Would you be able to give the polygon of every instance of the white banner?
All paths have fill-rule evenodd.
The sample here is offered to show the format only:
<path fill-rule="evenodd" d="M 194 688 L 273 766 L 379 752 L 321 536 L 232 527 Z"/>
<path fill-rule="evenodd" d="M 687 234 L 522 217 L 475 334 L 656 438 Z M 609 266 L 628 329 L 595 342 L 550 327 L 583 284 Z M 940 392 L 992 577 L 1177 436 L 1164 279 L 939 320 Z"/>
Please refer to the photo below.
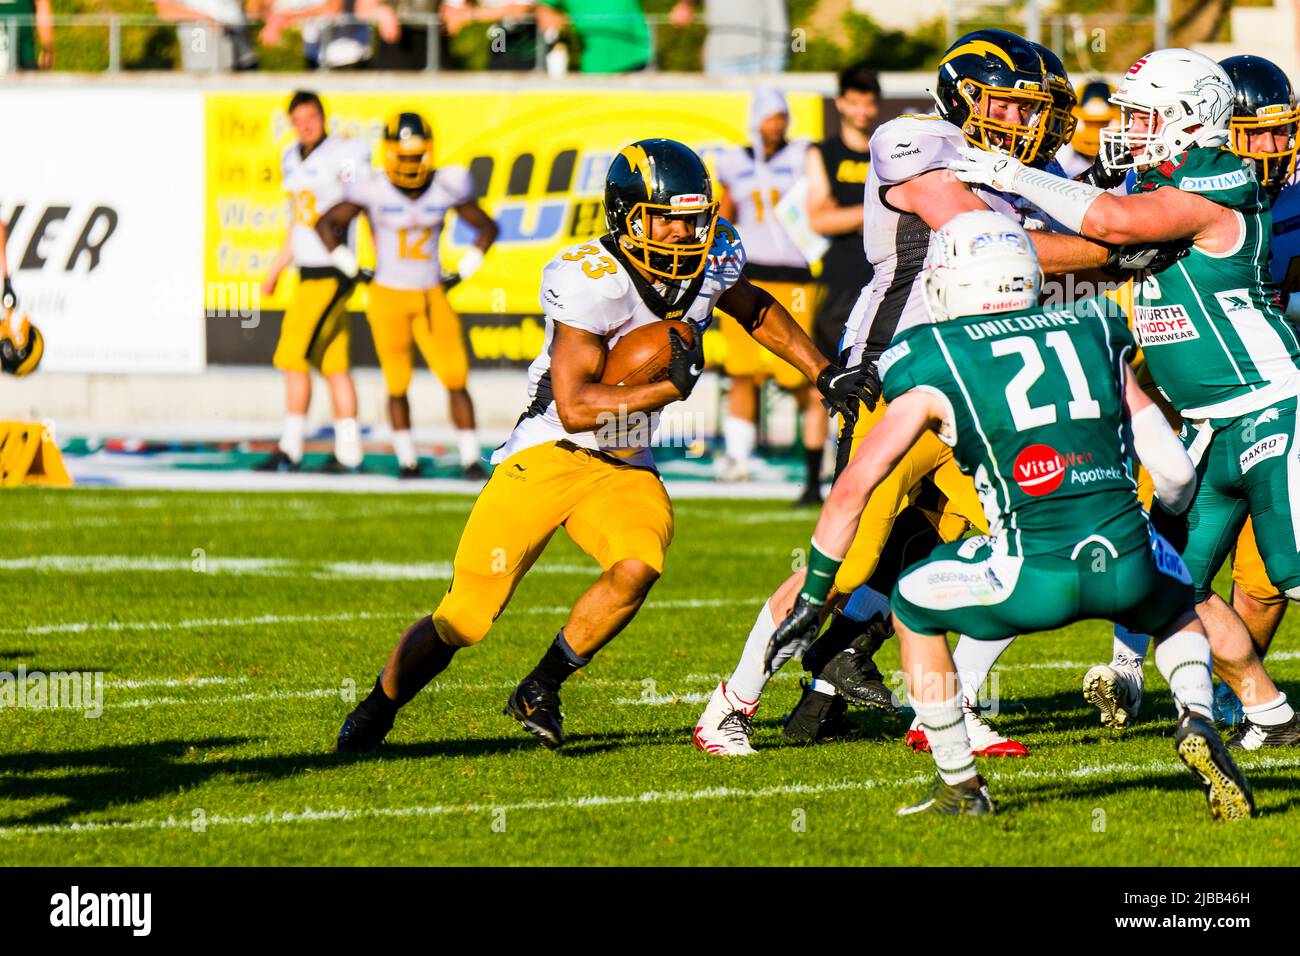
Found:
<path fill-rule="evenodd" d="M 0 157 L 0 217 L 9 224 L 8 263 L 20 304 L 46 336 L 44 371 L 109 372 L 195 372 L 205 368 L 205 340 L 203 302 L 204 116 L 201 92 L 78 86 L 65 89 L 12 88 L 0 91 L 0 110 L 8 140 Z"/>

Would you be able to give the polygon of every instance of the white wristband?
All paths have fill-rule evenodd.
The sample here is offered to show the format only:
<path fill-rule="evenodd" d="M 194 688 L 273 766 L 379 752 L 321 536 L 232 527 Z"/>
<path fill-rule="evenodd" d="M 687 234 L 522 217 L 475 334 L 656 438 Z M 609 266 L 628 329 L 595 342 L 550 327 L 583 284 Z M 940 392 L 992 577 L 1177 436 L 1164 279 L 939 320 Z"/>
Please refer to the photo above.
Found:
<path fill-rule="evenodd" d="M 471 246 L 461 257 L 458 267 L 458 274 L 462 280 L 467 280 L 480 268 L 484 260 L 484 252 L 475 246 Z"/>
<path fill-rule="evenodd" d="M 358 262 L 355 254 L 346 244 L 339 244 L 330 254 L 333 264 L 347 279 L 354 279 L 358 273 Z"/>
<path fill-rule="evenodd" d="M 1082 234 L 1082 224 L 1091 203 L 1105 192 L 1099 188 L 1029 167 L 1022 167 L 1016 174 L 1010 186 L 1010 190 L 1024 197 L 1049 216 L 1076 234 Z"/>

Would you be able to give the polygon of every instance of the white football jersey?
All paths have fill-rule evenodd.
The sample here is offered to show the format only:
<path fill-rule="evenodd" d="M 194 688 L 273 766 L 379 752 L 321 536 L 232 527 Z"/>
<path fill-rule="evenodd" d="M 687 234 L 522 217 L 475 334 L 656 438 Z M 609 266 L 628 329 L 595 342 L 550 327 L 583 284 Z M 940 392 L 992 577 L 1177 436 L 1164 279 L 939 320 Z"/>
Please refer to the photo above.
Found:
<path fill-rule="evenodd" d="M 933 170 L 944 169 L 949 161 L 960 158 L 958 150 L 966 141 L 959 128 L 935 115 L 903 115 L 878 127 L 870 142 L 871 157 L 865 193 L 864 250 L 874 270 L 872 280 L 863 290 L 850 315 L 841 345 L 851 345 L 848 365 L 858 365 L 865 356 L 873 359 L 885 350 L 900 331 L 930 321 L 921 286 L 921 276 L 932 230 L 918 214 L 900 211 L 886 202 L 885 195 L 889 188 Z M 973 192 L 993 210 L 1020 222 L 1022 218 L 1009 196 L 985 187 L 972 185 Z"/>
<path fill-rule="evenodd" d="M 736 230 L 720 217 L 704 270 L 698 278 L 687 284 L 675 301 L 652 308 L 645 299 L 654 294 L 639 274 L 635 274 L 611 251 L 612 239 L 608 236 L 566 249 L 550 261 L 542 272 L 540 300 L 546 324 L 545 345 L 529 369 L 528 406 L 505 443 L 490 458 L 494 465 L 524 449 L 564 438 L 582 447 L 601 450 L 637 466 L 655 467 L 651 448 L 658 429 L 658 412 L 651 414 L 646 428 L 638 420 L 580 433 L 567 432 L 557 412 L 551 385 L 551 351 L 557 322 L 602 336 L 610 349 L 628 332 L 665 318 L 690 322 L 701 335 L 712 323 L 717 299 L 738 281 L 747 257 Z"/>
<path fill-rule="evenodd" d="M 735 224 L 744 237 L 749 261 L 756 265 L 807 268 L 807 261 L 776 216 L 775 207 L 785 193 L 803 176 L 805 154 L 810 141 L 801 139 L 789 142 L 768 160 L 759 163 L 750 148 L 735 148 L 720 154 L 715 163 L 716 180 L 726 188 L 735 206 Z"/>
<path fill-rule="evenodd" d="M 293 144 L 284 151 L 281 162 L 282 186 L 292 199 L 292 247 L 295 264 L 300 267 L 328 267 L 333 263 L 315 228 L 320 216 L 342 200 L 344 183 L 358 177 L 368 175 L 370 170 L 370 150 L 363 142 L 347 137 L 329 135 L 303 160 L 298 143 Z"/>
<path fill-rule="evenodd" d="M 370 223 L 376 252 L 375 283 L 391 289 L 426 290 L 442 283 L 439 243 L 447 211 L 473 199 L 472 183 L 467 169 L 457 167 L 438 168 L 431 182 L 424 192 L 414 198 L 394 185 L 385 174 L 375 171 L 344 186 L 344 199 L 364 208 Z"/>

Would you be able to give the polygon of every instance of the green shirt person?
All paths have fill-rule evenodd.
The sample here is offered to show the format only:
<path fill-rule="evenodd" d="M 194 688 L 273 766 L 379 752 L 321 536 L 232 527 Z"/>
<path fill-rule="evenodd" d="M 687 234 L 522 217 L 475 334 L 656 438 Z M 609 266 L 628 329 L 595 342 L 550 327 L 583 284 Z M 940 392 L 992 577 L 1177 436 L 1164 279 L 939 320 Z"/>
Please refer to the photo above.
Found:
<path fill-rule="evenodd" d="M 53 22 L 50 0 L 0 0 L 0 73 L 11 72 L 17 69 L 51 69 L 53 62 Z M 40 45 L 39 55 L 36 47 L 38 37 Z"/>
<path fill-rule="evenodd" d="M 578 71 L 582 73 L 599 74 L 625 73 L 645 69 L 651 62 L 653 55 L 648 28 L 638 0 L 557 0 L 551 3 L 539 5 L 539 24 L 543 30 L 571 24 L 580 41 L 581 49 Z"/>

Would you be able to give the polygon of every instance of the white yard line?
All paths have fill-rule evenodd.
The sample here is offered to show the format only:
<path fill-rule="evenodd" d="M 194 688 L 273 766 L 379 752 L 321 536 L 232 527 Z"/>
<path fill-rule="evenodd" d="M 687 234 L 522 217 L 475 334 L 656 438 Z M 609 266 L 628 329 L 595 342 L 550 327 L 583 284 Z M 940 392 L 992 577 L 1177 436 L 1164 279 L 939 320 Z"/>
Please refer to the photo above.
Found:
<path fill-rule="evenodd" d="M 818 784 L 788 784 L 754 789 L 715 787 L 692 790 L 649 791 L 619 795 L 597 794 L 553 800 L 537 800 L 500 804 L 477 804 L 473 803 L 376 808 L 307 809 L 242 815 L 208 814 L 202 820 L 206 827 L 247 827 L 324 822 L 348 822 L 370 819 L 393 819 L 555 810 L 587 810 L 738 799 L 763 799 L 786 796 L 818 796 L 843 792 L 922 785 L 933 778 L 929 771 L 900 778 L 846 781 Z M 193 829 L 194 819 L 169 817 L 161 818 L 0 827 L 0 839 L 55 834 L 92 834 L 116 831 L 167 830 Z M 1141 776 L 1165 771 L 1184 772 L 1176 761 L 1165 759 L 1131 764 L 1088 765 L 1069 769 L 1016 771 L 989 773 L 995 783 L 1042 780 L 1076 780 L 1097 777 Z M 1300 755 L 1287 758 L 1266 758 L 1251 762 L 1248 770 L 1300 768 Z"/>

